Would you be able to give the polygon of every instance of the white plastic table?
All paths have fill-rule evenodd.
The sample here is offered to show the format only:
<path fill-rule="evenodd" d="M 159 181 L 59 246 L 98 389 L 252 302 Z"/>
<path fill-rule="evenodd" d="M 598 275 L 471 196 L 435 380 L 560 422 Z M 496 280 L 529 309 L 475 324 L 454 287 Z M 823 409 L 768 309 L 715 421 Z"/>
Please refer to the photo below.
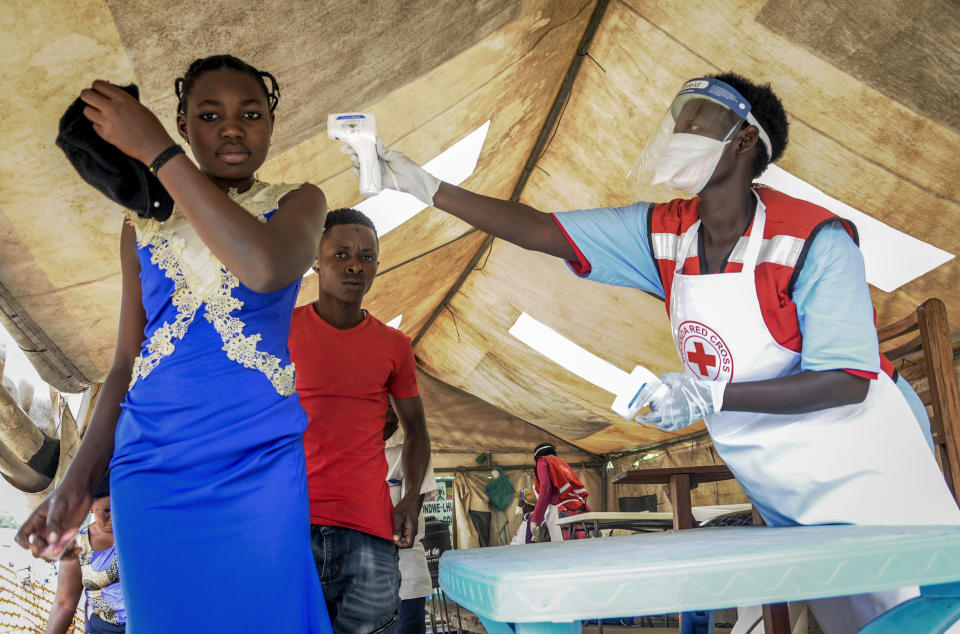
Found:
<path fill-rule="evenodd" d="M 490 634 L 580 632 L 581 620 L 693 611 L 838 596 L 920 585 L 922 596 L 895 608 L 869 625 L 862 632 L 940 632 L 960 616 L 960 527 L 864 526 L 837 525 L 808 527 L 723 527 L 505 547 L 447 551 L 439 562 L 439 582 L 446 595 L 479 616 Z"/>
<path fill-rule="evenodd" d="M 583 524 L 588 530 L 592 528 L 592 533 L 594 537 L 600 536 L 600 530 L 607 529 L 618 529 L 640 531 L 669 530 L 673 526 L 674 518 L 673 513 L 644 511 L 632 512 L 592 512 L 557 519 L 557 524 L 561 526 L 576 524 Z M 692 507 L 692 516 L 697 523 L 701 524 L 722 515 L 736 511 L 748 511 L 753 508 L 750 504 L 728 505 Z"/>

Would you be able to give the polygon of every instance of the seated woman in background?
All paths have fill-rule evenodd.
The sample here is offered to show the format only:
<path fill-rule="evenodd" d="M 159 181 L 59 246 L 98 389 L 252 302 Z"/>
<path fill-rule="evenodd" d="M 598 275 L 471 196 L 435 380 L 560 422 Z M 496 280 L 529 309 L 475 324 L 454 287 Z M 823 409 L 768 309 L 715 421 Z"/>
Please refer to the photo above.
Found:
<path fill-rule="evenodd" d="M 516 512 L 524 516 L 510 544 L 511 545 L 520 545 L 532 542 L 532 538 L 529 520 L 531 515 L 535 508 L 538 500 L 536 494 L 532 489 L 524 488 L 519 491 L 515 494 L 517 498 L 517 505 Z"/>
<path fill-rule="evenodd" d="M 77 534 L 75 554 L 63 557 L 58 576 L 58 587 L 45 632 L 49 634 L 66 634 L 73 619 L 82 590 L 86 592 L 86 634 L 113 634 L 125 632 L 126 618 L 119 578 L 110 509 L 109 471 L 101 480 L 93 494 L 91 509 L 94 521 Z"/>

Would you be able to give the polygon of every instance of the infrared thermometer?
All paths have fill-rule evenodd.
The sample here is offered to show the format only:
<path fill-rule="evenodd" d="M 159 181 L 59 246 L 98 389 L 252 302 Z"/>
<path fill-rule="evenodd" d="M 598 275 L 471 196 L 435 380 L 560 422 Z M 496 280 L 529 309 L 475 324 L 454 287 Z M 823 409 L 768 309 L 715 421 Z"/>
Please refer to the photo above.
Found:
<path fill-rule="evenodd" d="M 624 376 L 613 403 L 611 409 L 624 419 L 631 420 L 645 407 L 669 389 L 653 372 L 638 364 L 630 374 Z"/>
<path fill-rule="evenodd" d="M 340 141 L 350 146 L 356 154 L 359 160 L 359 193 L 365 196 L 375 196 L 381 191 L 381 176 L 376 147 L 376 119 L 372 113 L 336 113 L 328 115 L 327 130 L 329 139 Z"/>

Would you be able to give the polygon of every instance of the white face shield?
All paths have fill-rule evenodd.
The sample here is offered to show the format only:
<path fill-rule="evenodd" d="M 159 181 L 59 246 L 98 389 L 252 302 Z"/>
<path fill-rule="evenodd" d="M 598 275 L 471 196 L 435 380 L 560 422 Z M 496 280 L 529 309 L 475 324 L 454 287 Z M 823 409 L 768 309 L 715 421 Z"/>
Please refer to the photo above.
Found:
<path fill-rule="evenodd" d="M 628 181 L 642 187 L 662 185 L 694 195 L 703 189 L 711 177 L 732 134 L 746 122 L 758 128 L 760 138 L 771 157 L 772 151 L 768 136 L 750 112 L 750 104 L 731 86 L 714 78 L 696 78 L 685 83 L 628 174 Z"/>

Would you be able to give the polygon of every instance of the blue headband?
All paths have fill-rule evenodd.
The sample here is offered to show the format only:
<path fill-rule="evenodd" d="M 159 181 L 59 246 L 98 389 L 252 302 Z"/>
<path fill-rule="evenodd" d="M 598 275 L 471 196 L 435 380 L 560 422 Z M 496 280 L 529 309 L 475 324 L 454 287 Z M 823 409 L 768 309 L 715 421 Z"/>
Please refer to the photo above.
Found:
<path fill-rule="evenodd" d="M 670 112 L 676 121 L 683 104 L 686 100 L 679 100 L 683 96 L 697 96 L 710 99 L 725 106 L 739 118 L 756 127 L 761 141 L 767 149 L 769 160 L 773 157 L 772 145 L 766 132 L 751 112 L 751 104 L 734 88 L 728 84 L 715 78 L 701 77 L 686 81 L 675 98 Z"/>

